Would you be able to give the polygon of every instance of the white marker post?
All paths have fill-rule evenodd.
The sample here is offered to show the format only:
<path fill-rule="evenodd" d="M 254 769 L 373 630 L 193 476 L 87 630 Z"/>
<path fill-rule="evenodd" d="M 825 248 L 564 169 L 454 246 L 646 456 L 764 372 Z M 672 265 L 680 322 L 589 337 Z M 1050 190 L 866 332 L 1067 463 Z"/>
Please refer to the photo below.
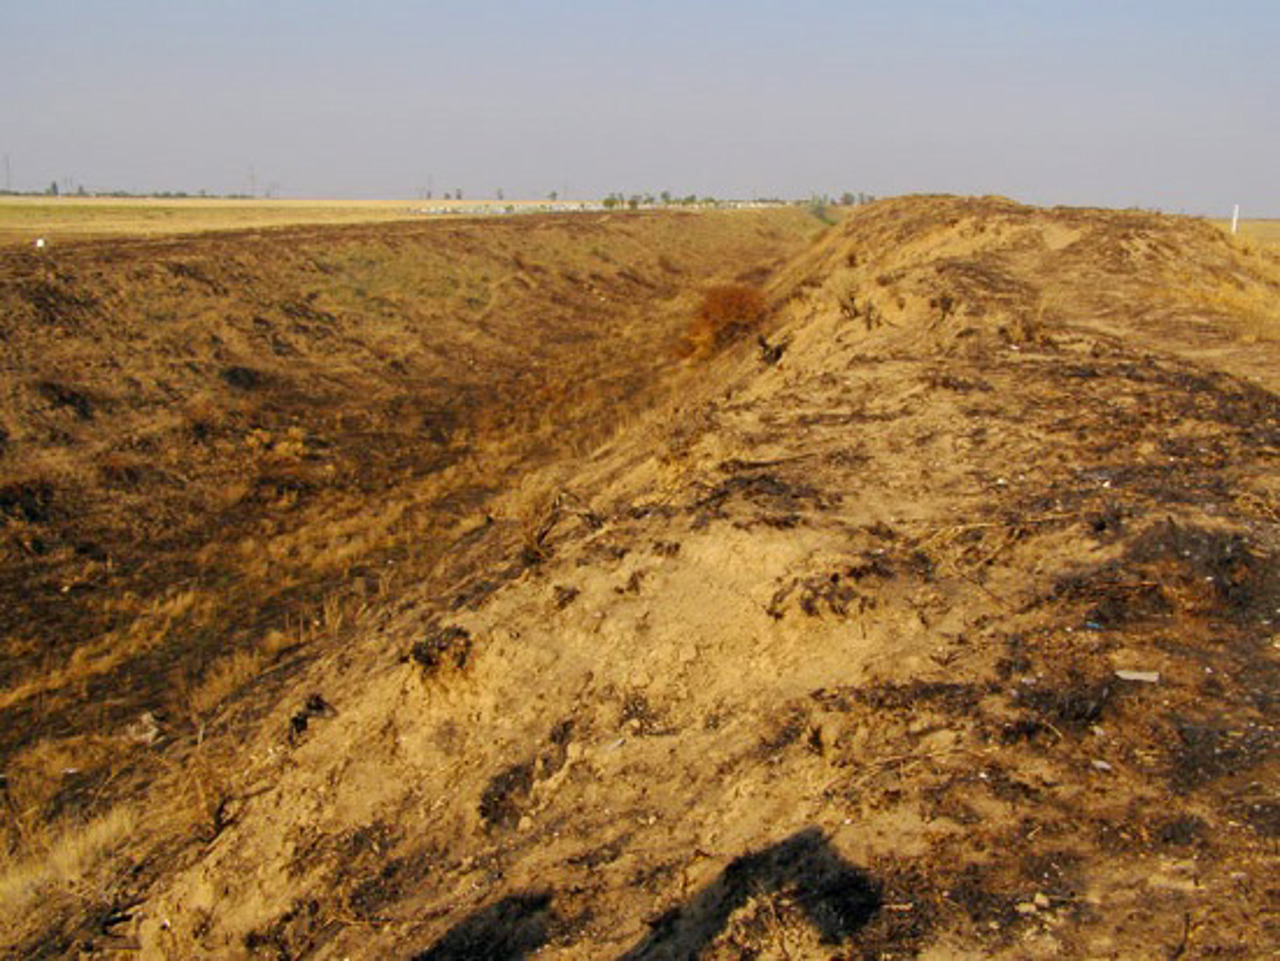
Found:
<path fill-rule="evenodd" d="M 1233 210 L 1231 233 L 1234 235 L 1237 234 L 1239 213 L 1239 205 L 1235 204 Z"/>

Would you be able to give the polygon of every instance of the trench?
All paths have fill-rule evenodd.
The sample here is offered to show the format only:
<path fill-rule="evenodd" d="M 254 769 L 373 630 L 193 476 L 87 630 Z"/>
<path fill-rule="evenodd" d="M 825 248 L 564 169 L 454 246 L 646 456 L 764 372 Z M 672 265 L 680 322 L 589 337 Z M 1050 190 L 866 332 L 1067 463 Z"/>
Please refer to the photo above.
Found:
<path fill-rule="evenodd" d="M 822 225 L 800 210 L 731 213 L 533 217 L 511 222 L 448 222 L 215 234 L 148 242 L 85 242 L 45 256 L 0 252 L 0 333 L 9 359 L 0 377 L 0 753 L 8 790 L 28 806 L 54 812 L 108 804 L 105 784 L 152 749 L 119 736 L 147 712 L 173 741 L 205 729 L 228 699 L 264 673 L 282 679 L 321 641 L 339 637 L 406 588 L 432 577 L 464 581 L 468 564 L 518 572 L 522 537 L 540 505 L 532 501 L 495 518 L 490 504 L 535 468 L 580 457 L 659 398 L 687 365 L 680 348 L 699 291 L 711 282 L 764 277 L 805 248 Z M 40 745 L 62 741 L 69 757 L 85 739 L 117 738 L 100 765 L 74 763 L 76 779 L 42 769 Z M 484 528 L 483 550 L 458 550 Z"/>

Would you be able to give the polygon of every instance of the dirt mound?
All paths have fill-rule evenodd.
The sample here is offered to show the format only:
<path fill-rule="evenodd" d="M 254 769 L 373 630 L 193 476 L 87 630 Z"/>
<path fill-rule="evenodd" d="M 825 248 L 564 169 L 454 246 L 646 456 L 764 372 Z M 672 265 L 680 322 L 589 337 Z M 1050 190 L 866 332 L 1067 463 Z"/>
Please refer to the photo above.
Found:
<path fill-rule="evenodd" d="M 766 328 L 692 367 L 679 393 L 577 460 L 524 461 L 526 476 L 482 503 L 490 518 L 458 531 L 431 571 L 371 606 L 339 639 L 316 637 L 271 698 L 244 689 L 202 732 L 150 750 L 182 758 L 191 775 L 162 783 L 165 796 L 196 809 L 185 834 L 135 829 L 77 902 L 27 929 L 26 949 L 131 946 L 147 957 L 686 958 L 1255 955 L 1278 947 L 1269 916 L 1275 845 L 1277 549 L 1280 543 L 1275 466 L 1280 407 L 1273 389 L 1275 264 L 1193 221 L 1105 211 L 1033 210 L 995 199 L 909 198 L 859 209 L 769 282 Z M 51 509 L 38 493 L 13 494 L 13 515 Z M 496 520 L 533 501 L 522 530 Z"/>
<path fill-rule="evenodd" d="M 935 350 L 948 356 L 1008 345 L 1035 345 L 1053 328 L 1068 323 L 1100 335 L 1121 336 L 1135 349 L 1151 348 L 1212 362 L 1276 388 L 1275 372 L 1265 363 L 1250 363 L 1255 342 L 1275 343 L 1280 314 L 1280 256 L 1234 244 L 1222 231 L 1202 221 L 1134 212 L 1064 208 L 1043 211 L 996 198 L 966 199 L 920 197 L 877 204 L 854 217 L 792 266 L 778 288 L 803 312 L 841 317 L 881 336 L 867 340 L 869 348 L 882 340 L 898 349 Z"/>

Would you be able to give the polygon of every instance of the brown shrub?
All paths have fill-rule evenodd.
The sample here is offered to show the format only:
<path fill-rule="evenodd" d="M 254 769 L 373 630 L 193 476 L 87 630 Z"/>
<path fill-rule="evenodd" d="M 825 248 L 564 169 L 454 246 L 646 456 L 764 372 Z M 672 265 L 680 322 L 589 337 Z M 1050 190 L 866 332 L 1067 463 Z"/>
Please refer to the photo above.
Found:
<path fill-rule="evenodd" d="M 740 338 L 755 328 L 767 314 L 767 303 L 763 292 L 757 288 L 742 283 L 713 286 L 706 291 L 689 334 L 692 352 L 698 355 L 705 355 Z"/>

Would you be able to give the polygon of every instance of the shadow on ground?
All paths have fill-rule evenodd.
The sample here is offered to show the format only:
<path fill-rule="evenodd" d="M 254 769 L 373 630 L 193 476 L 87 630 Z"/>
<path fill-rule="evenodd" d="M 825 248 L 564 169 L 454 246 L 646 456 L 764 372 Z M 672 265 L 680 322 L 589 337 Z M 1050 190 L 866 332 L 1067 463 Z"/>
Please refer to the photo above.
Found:
<path fill-rule="evenodd" d="M 619 961 L 654 961 L 695 958 L 727 929 L 732 915 L 755 897 L 787 894 L 800 908 L 826 944 L 841 944 L 854 936 L 872 919 L 881 906 L 880 886 L 867 874 L 841 857 L 820 829 L 811 826 L 767 848 L 735 858 L 716 879 L 686 901 L 651 922 L 651 933 L 621 957 Z M 414 961 L 519 961 L 548 944 L 555 921 L 551 894 L 541 892 L 512 895 L 466 918 Z"/>

